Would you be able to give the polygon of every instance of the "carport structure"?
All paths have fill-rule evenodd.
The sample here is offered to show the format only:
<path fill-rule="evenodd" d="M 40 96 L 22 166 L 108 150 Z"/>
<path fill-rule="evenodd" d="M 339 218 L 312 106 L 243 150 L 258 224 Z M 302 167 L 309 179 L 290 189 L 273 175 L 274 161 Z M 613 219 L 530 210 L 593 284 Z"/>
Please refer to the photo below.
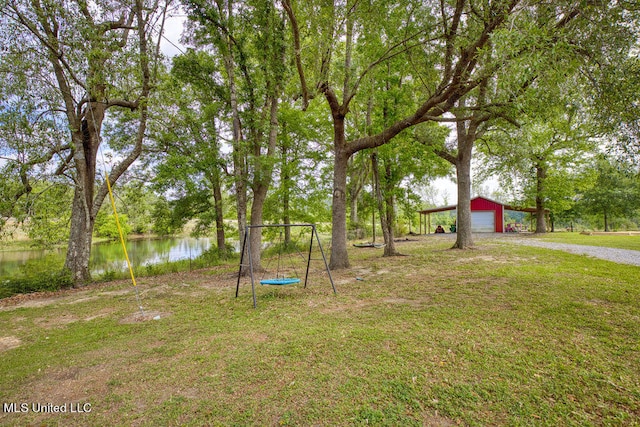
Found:
<path fill-rule="evenodd" d="M 525 208 L 517 207 L 501 203 L 484 197 L 479 196 L 471 199 L 472 232 L 489 232 L 502 233 L 506 231 L 504 220 L 504 211 L 507 210 L 525 212 L 535 214 L 536 208 Z M 430 215 L 433 213 L 457 210 L 457 205 L 451 205 L 440 207 L 419 211 L 420 217 L 420 234 L 431 234 L 431 220 Z M 545 215 L 549 212 L 545 210 Z"/>

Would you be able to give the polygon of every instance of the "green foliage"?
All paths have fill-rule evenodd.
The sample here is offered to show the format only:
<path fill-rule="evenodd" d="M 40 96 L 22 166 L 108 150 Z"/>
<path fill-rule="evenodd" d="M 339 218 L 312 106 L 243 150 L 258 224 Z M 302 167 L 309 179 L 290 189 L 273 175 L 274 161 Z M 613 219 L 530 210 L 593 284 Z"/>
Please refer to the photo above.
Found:
<path fill-rule="evenodd" d="M 25 206 L 27 213 L 27 217 L 24 222 L 24 227 L 27 234 L 35 246 L 44 247 L 50 247 L 67 241 L 69 234 L 69 226 L 71 211 L 69 208 L 72 198 L 72 191 L 67 185 L 57 184 L 53 184 L 38 194 L 34 193 L 26 197 L 22 202 Z"/>
<path fill-rule="evenodd" d="M 640 209 L 640 188 L 638 176 L 638 172 L 625 164 L 604 156 L 599 156 L 592 168 L 587 171 L 588 175 L 596 174 L 592 186 L 581 193 L 580 206 L 583 212 L 600 215 L 604 230 L 609 231 L 611 220 L 635 216 Z"/>
<path fill-rule="evenodd" d="M 518 118 L 519 127 L 514 127 L 512 123 L 500 123 L 484 137 L 483 143 L 478 146 L 485 167 L 481 174 L 484 178 L 495 175 L 503 187 L 510 193 L 507 197 L 512 203 L 524 206 L 535 206 L 537 201 L 542 203 L 544 208 L 559 216 L 571 210 L 576 200 L 576 192 L 585 185 L 584 177 L 578 172 L 588 164 L 588 160 L 597 150 L 597 141 L 594 134 L 592 118 L 582 99 L 585 94 L 580 85 L 579 79 L 571 78 L 559 83 L 554 80 L 548 82 L 553 88 L 537 87 L 530 90 L 532 97 L 521 100 L 521 105 L 527 112 Z M 545 76 L 558 72 L 553 70 Z"/>
<path fill-rule="evenodd" d="M 126 215 L 128 224 L 132 233 L 143 234 L 151 232 L 153 227 L 152 214 L 153 204 L 157 197 L 148 186 L 136 181 L 132 181 L 119 185 L 116 189 L 118 197 L 118 212 Z"/>
<path fill-rule="evenodd" d="M 280 127 L 279 146 L 280 155 L 275 166 L 274 173 L 277 185 L 270 192 L 264 205 L 264 218 L 266 222 L 282 223 L 286 215 L 290 222 L 318 223 L 330 220 L 330 193 L 331 173 L 328 163 L 329 148 L 324 142 L 330 137 L 322 121 L 324 113 L 319 102 L 311 103 L 306 113 L 287 106 L 281 106 L 278 118 Z M 285 198 L 288 201 L 286 207 L 284 202 Z"/>
<path fill-rule="evenodd" d="M 168 5 L 153 5 L 143 2 L 124 4 L 109 2 L 33 2 L 18 1 L 2 3 L 0 42 L 0 84 L 3 107 L 21 116 L 20 126 L 12 130 L 0 119 L 0 154 L 13 168 L 22 188 L 13 198 L 18 199 L 29 196 L 35 183 L 66 178 L 66 184 L 82 196 L 82 202 L 69 205 L 74 211 L 71 217 L 72 243 L 81 249 L 68 251 L 68 266 L 73 266 L 75 280 L 82 281 L 89 276 L 84 257 L 88 256 L 91 242 L 90 218 L 96 215 L 106 193 L 98 158 L 101 146 L 108 144 L 117 160 L 109 169 L 114 172 L 111 177 L 116 180 L 125 172 L 143 151 L 150 102 L 161 57 L 153 46 L 159 36 L 154 23 L 167 12 Z M 34 231 L 44 243 L 60 240 L 60 235 L 47 232 L 61 224 L 47 224 L 35 217 Z M 7 132 L 19 137 L 7 138 Z"/>
<path fill-rule="evenodd" d="M 120 239 L 120 231 L 122 232 L 123 238 L 126 239 L 127 235 L 131 233 L 131 227 L 129 224 L 128 215 L 124 214 L 118 214 L 116 222 L 116 216 L 113 214 L 108 214 L 100 213 L 96 219 L 95 228 L 95 236 L 100 237 L 107 238 L 115 240 Z M 118 228 L 118 222 L 120 226 L 120 230 Z"/>
<path fill-rule="evenodd" d="M 180 231 L 184 225 L 184 221 L 178 220 L 173 216 L 173 212 L 170 203 L 164 199 L 158 199 L 153 206 L 152 219 L 153 217 L 153 232 L 159 235 L 171 235 Z"/>
<path fill-rule="evenodd" d="M 217 247 L 213 246 L 204 252 L 197 258 L 194 260 L 193 264 L 195 268 L 208 267 L 218 265 L 231 259 L 237 258 L 233 255 L 234 247 L 228 244 L 224 251 L 220 251 Z"/>
<path fill-rule="evenodd" d="M 45 291 L 56 291 L 63 288 L 73 286 L 72 278 L 70 273 L 64 269 L 60 257 L 53 255 L 49 255 L 41 259 L 30 261 L 21 266 L 19 272 L 11 277 L 0 282 L 0 298 L 8 297 L 17 294 Z"/>

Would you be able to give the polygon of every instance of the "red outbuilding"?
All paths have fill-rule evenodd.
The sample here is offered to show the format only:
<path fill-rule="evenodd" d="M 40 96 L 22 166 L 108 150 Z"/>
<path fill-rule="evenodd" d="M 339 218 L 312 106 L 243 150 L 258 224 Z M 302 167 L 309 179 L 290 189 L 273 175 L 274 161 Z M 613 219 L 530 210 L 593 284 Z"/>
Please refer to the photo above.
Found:
<path fill-rule="evenodd" d="M 472 232 L 491 232 L 502 233 L 508 230 L 504 223 L 504 211 L 509 210 L 533 213 L 537 211 L 533 208 L 521 208 L 508 205 L 483 197 L 475 197 L 470 200 L 472 223 Z M 431 227 L 430 214 L 432 213 L 457 210 L 457 205 L 452 205 L 420 211 L 420 233 L 423 234 L 423 226 L 425 234 L 430 233 Z"/>

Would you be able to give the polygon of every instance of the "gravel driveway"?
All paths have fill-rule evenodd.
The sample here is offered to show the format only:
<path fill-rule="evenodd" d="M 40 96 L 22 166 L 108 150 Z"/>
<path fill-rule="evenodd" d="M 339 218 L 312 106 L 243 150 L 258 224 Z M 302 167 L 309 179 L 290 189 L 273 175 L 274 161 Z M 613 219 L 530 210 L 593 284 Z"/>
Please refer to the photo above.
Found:
<path fill-rule="evenodd" d="M 619 263 L 640 266 L 640 251 L 612 248 L 593 246 L 570 244 L 541 241 L 534 239 L 508 238 L 508 240 L 515 243 L 524 245 L 540 247 L 564 251 L 576 254 L 581 254 L 603 259 Z"/>

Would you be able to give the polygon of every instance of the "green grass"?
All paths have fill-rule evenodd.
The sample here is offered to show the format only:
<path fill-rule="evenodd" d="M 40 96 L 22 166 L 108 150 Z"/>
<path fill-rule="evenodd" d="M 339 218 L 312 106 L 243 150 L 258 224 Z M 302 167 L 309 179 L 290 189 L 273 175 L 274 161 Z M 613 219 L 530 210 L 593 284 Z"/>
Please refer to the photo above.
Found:
<path fill-rule="evenodd" d="M 420 241 L 398 245 L 406 257 L 380 258 L 381 250 L 352 249 L 350 269 L 333 273 L 339 295 L 334 295 L 322 274 L 315 270 L 307 290 L 299 286 L 257 287 L 258 309 L 252 308 L 250 284 L 243 280 L 237 300 L 232 266 L 139 280 L 139 289 L 143 307 L 161 320 L 125 323 L 138 309 L 131 285 L 123 281 L 72 292 L 46 304 L 0 309 L 0 336 L 19 338 L 21 345 L 1 352 L 0 397 L 1 402 L 89 402 L 93 411 L 88 414 L 0 414 L 0 425 L 288 425 L 292 426 L 503 425 L 640 425 L 640 290 L 637 285 L 638 268 L 580 256 L 488 240 L 479 240 L 477 250 L 449 251 L 450 241 L 433 237 Z"/>
<path fill-rule="evenodd" d="M 599 235 L 588 235 L 577 233 L 560 232 L 558 233 L 548 233 L 541 237 L 540 238 L 546 241 L 585 245 L 598 246 L 634 250 L 640 251 L 640 234 L 629 235 L 621 234 Z"/>

